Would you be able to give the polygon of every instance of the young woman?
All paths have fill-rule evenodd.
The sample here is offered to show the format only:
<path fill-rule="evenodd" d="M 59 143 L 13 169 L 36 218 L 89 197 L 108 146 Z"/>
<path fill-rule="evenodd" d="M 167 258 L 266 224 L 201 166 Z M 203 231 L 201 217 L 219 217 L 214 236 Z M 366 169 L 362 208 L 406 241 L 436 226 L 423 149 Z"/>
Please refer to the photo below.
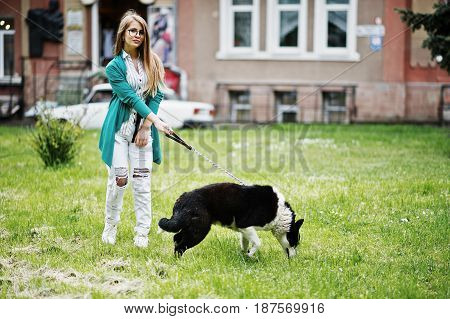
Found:
<path fill-rule="evenodd" d="M 172 129 L 158 118 L 157 113 L 163 94 L 160 90 L 164 85 L 164 69 L 158 56 L 151 51 L 147 24 L 144 19 L 130 9 L 122 18 L 118 30 L 114 50 L 114 59 L 106 66 L 106 74 L 113 91 L 113 96 L 102 129 L 99 144 L 103 160 L 108 168 L 108 176 L 105 215 L 105 225 L 102 237 L 103 242 L 109 244 L 115 244 L 118 224 L 122 207 L 124 193 L 130 179 L 133 187 L 134 206 L 136 217 L 134 244 L 138 247 L 145 248 L 148 244 L 148 236 L 151 220 L 151 207 L 150 182 L 152 162 L 161 163 L 161 156 L 158 131 L 168 134 L 172 134 Z"/>

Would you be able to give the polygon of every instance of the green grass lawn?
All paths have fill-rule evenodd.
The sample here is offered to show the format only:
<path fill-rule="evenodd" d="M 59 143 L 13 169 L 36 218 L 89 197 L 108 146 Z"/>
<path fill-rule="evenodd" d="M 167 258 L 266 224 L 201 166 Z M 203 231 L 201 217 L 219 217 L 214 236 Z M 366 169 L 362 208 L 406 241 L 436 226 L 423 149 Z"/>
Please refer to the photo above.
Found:
<path fill-rule="evenodd" d="M 300 217 L 306 218 L 301 232 L 302 240 L 295 258 L 288 260 L 271 233 L 259 232 L 263 245 L 254 258 L 245 257 L 239 250 L 238 234 L 230 230 L 214 226 L 205 240 L 178 259 L 173 256 L 172 235 L 155 233 L 159 217 L 170 216 L 175 199 L 184 192 L 214 182 L 231 181 L 225 174 L 210 168 L 209 164 L 168 139 L 163 139 L 164 160 L 162 165 L 153 167 L 152 188 L 153 221 L 148 249 L 140 250 L 133 246 L 133 226 L 135 221 L 131 189 L 127 190 L 116 246 L 106 246 L 100 241 L 103 228 L 106 170 L 97 148 L 99 131 L 88 131 L 84 134 L 79 155 L 72 165 L 56 169 L 45 169 L 31 147 L 29 129 L 0 126 L 0 297 L 6 298 L 78 297 L 97 298 L 347 298 L 449 298 L 449 238 L 450 143 L 447 129 L 427 126 L 405 126 L 363 125 L 340 126 L 330 125 L 293 126 L 285 125 L 263 129 L 235 130 L 184 130 L 179 133 L 197 148 L 244 180 L 257 184 L 270 184 L 278 187 Z"/>

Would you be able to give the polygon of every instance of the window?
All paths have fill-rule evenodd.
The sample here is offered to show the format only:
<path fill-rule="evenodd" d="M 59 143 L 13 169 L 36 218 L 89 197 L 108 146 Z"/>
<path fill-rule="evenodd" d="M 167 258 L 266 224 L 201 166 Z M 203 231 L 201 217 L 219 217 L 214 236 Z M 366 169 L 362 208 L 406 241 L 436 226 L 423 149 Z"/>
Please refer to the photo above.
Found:
<path fill-rule="evenodd" d="M 220 43 L 216 58 L 220 60 L 266 60 L 343 61 L 358 61 L 360 57 L 356 50 L 357 0 L 220 0 Z M 313 42 L 314 47 L 312 51 L 307 51 L 308 39 L 308 23 L 314 23 Z M 265 22 L 260 25 L 261 3 L 265 12 Z M 308 15 L 308 4 L 314 4 L 314 17 Z M 264 36 L 264 45 L 260 48 L 260 36 Z"/>
<path fill-rule="evenodd" d="M 307 21 L 307 0 L 268 0 L 267 19 L 268 23 L 267 28 L 268 39 L 267 37 L 268 50 L 273 52 L 296 53 L 300 53 L 306 51 L 306 39 L 307 35 L 306 31 Z"/>
<path fill-rule="evenodd" d="M 249 53 L 258 51 L 259 41 L 259 0 L 220 0 L 220 51 L 222 54 L 245 53 Z"/>
<path fill-rule="evenodd" d="M 328 47 L 336 47 L 347 48 L 347 11 L 328 11 L 327 36 L 327 43 Z"/>
<path fill-rule="evenodd" d="M 360 57 L 356 52 L 356 20 L 357 0 L 317 0 L 315 11 L 315 36 L 314 43 L 316 53 L 323 56 L 330 56 L 341 57 L 345 56 L 351 59 L 357 59 Z"/>
<path fill-rule="evenodd" d="M 323 119 L 325 123 L 340 123 L 345 122 L 346 118 L 346 96 L 345 92 L 322 92 L 323 102 Z"/>
<path fill-rule="evenodd" d="M 277 121 L 282 123 L 291 122 L 297 122 L 297 115 L 298 111 L 297 100 L 297 95 L 295 91 L 290 92 L 275 92 L 275 99 L 276 115 Z"/>
<path fill-rule="evenodd" d="M 112 91 L 107 90 L 109 91 L 97 91 L 92 97 L 90 101 L 90 103 L 96 103 L 107 102 L 109 103 L 112 98 Z"/>
<path fill-rule="evenodd" d="M 14 18 L 0 18 L 0 77 L 13 76 L 15 68 L 14 67 Z"/>
<path fill-rule="evenodd" d="M 231 122 L 247 122 L 251 121 L 251 112 L 250 95 L 249 91 L 230 91 L 231 113 Z"/>

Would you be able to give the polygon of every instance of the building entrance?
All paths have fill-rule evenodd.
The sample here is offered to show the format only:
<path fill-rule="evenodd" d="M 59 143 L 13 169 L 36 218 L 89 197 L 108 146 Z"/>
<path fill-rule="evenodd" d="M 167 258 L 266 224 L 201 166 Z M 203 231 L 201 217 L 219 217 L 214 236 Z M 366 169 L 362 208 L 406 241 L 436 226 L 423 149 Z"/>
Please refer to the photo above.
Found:
<path fill-rule="evenodd" d="M 113 58 L 113 47 L 121 17 L 129 9 L 133 9 L 147 21 L 147 6 L 142 4 L 137 0 L 130 0 L 126 1 L 120 0 L 100 0 L 98 10 L 99 18 L 98 23 L 99 21 L 99 61 L 101 66 L 106 66 L 109 61 Z"/>

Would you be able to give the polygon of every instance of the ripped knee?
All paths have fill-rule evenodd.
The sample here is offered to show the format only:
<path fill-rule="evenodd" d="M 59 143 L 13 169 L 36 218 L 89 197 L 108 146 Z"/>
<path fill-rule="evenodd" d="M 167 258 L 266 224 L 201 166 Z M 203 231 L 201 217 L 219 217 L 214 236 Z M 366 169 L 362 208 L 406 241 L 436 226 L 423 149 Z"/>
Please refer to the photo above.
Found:
<path fill-rule="evenodd" d="M 117 186 L 122 187 L 126 186 L 128 181 L 128 178 L 120 178 L 116 177 L 116 182 Z"/>
<path fill-rule="evenodd" d="M 124 187 L 127 185 L 128 179 L 128 173 L 127 168 L 123 167 L 117 167 L 119 168 L 115 168 L 116 184 L 120 187 Z"/>
<path fill-rule="evenodd" d="M 134 168 L 133 174 L 133 178 L 148 178 L 150 176 L 150 172 L 149 168 Z"/>

